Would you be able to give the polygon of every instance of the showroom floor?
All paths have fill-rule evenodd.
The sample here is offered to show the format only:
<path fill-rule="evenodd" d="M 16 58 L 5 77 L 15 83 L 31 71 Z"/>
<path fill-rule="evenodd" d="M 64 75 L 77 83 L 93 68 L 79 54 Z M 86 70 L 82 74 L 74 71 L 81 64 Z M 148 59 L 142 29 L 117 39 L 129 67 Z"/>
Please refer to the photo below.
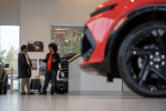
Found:
<path fill-rule="evenodd" d="M 165 111 L 166 105 L 166 99 L 152 99 L 144 98 L 136 96 L 124 96 L 110 95 L 104 96 L 100 95 L 96 96 L 74 95 L 63 95 L 49 96 L 51 95 L 43 96 L 38 95 L 28 96 L 20 96 L 19 94 L 16 94 L 12 95 L 8 95 L 0 96 L 0 111 Z"/>

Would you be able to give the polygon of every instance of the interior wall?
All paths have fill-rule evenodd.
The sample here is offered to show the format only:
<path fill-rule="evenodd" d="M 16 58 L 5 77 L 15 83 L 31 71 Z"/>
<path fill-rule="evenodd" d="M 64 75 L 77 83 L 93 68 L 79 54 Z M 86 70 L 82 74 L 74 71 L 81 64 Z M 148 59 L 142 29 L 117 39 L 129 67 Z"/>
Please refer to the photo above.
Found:
<path fill-rule="evenodd" d="M 70 95 L 71 94 L 103 94 L 109 94 L 113 92 L 117 92 L 122 93 L 122 80 L 120 79 L 114 79 L 114 81 L 112 82 L 108 82 L 106 77 L 102 76 L 99 76 L 96 72 L 90 73 L 85 72 L 80 69 L 79 65 L 82 60 L 80 56 L 79 58 L 75 59 L 74 61 L 70 62 L 69 67 L 69 85 L 68 85 Z"/>
<path fill-rule="evenodd" d="M 88 19 L 88 15 L 100 4 L 104 2 L 104 0 L 21 0 L 21 43 L 19 44 L 27 44 L 28 41 L 43 41 L 45 46 L 44 51 L 45 52 L 39 53 L 34 53 L 36 52 L 30 53 L 30 57 L 34 59 L 44 58 L 46 54 L 48 51 L 47 47 L 50 42 L 50 27 L 51 25 L 60 24 L 84 24 L 84 22 Z M 38 71 L 34 71 L 33 74 L 38 74 Z"/>
<path fill-rule="evenodd" d="M 0 0 L 0 25 L 20 25 L 20 0 Z"/>

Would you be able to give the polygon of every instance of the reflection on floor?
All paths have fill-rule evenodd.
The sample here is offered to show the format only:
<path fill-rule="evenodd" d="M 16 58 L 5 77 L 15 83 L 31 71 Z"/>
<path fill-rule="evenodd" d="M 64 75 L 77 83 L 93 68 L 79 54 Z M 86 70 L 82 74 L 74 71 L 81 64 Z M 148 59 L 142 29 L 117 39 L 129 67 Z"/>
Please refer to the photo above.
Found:
<path fill-rule="evenodd" d="M 155 99 L 145 98 L 137 96 L 124 96 L 126 95 L 121 96 L 116 94 L 110 95 L 96 95 L 92 96 L 78 95 L 63 95 L 49 96 L 51 95 L 43 96 L 39 95 L 27 96 L 20 96 L 19 94 L 15 94 L 11 95 L 7 94 L 9 95 L 1 95 L 0 98 L 0 111 L 165 111 L 166 105 L 166 99 Z"/>

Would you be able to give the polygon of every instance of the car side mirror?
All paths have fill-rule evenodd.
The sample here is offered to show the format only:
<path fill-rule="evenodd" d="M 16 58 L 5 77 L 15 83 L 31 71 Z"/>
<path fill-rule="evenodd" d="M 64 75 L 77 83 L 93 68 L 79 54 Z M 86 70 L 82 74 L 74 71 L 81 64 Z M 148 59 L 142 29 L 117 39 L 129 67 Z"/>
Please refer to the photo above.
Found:
<path fill-rule="evenodd" d="M 5 68 L 9 68 L 9 64 L 5 64 Z"/>

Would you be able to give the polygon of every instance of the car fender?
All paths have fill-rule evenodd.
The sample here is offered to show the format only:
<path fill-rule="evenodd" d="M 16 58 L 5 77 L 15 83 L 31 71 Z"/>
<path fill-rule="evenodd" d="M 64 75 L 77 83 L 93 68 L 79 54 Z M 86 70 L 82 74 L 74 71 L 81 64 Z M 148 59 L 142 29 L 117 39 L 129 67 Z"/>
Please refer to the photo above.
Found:
<path fill-rule="evenodd" d="M 111 58 L 110 63 L 112 59 L 112 63 L 115 63 L 115 64 L 111 65 L 113 64 L 110 64 L 111 69 L 110 68 L 111 72 L 119 73 L 118 72 L 116 66 L 116 64 L 115 66 L 116 62 L 117 58 L 116 58 L 118 53 L 118 48 L 120 47 L 121 43 L 124 38 L 121 38 L 120 35 L 125 28 L 126 28 L 129 23 L 130 25 L 130 21 L 131 21 L 139 16 L 140 16 L 145 13 L 151 12 L 162 11 L 166 12 L 166 5 L 160 4 L 155 5 L 145 6 L 132 11 L 133 12 L 128 13 L 125 15 L 123 16 L 127 18 L 127 20 L 119 26 L 118 30 L 114 31 L 112 31 L 109 37 L 106 50 L 105 53 L 105 58 L 109 58 L 107 57 Z M 115 51 L 115 47 L 117 48 Z M 116 56 L 116 57 L 112 57 L 115 56 Z M 115 53 L 116 51 L 116 55 Z"/>

